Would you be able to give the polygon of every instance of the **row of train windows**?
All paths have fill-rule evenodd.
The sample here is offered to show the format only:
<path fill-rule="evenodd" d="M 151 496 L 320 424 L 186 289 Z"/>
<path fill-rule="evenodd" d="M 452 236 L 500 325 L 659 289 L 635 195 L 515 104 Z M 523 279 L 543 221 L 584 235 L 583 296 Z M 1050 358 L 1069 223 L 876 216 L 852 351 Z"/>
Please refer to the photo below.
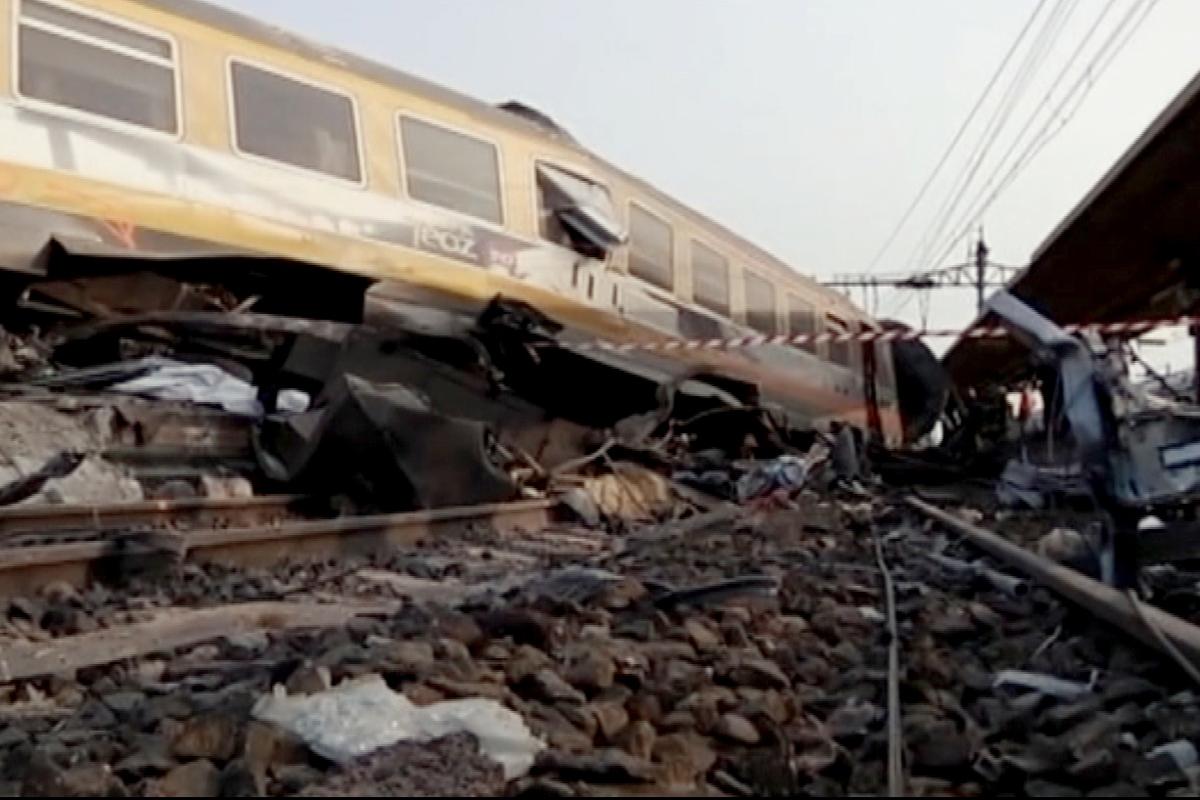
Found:
<path fill-rule="evenodd" d="M 629 269 L 631 274 L 669 291 L 674 291 L 674 237 L 671 225 L 636 204 L 631 204 L 629 218 Z M 730 268 L 728 259 L 699 241 L 691 240 L 692 294 L 697 304 L 726 317 L 730 317 Z M 752 272 L 744 271 L 744 287 L 746 322 L 751 328 L 768 335 L 782 334 L 777 315 L 776 287 L 770 281 Z M 792 334 L 819 334 L 816 316 L 811 306 L 793 293 L 787 293 L 787 331 Z M 829 342 L 828 347 L 829 361 L 849 367 L 853 366 L 853 346 L 846 342 Z M 831 315 L 826 324 L 831 333 L 850 333 L 851 325 Z M 804 345 L 803 349 L 817 354 L 817 346 Z"/>
<path fill-rule="evenodd" d="M 18 44 L 18 90 L 22 97 L 172 135 L 180 133 L 174 44 L 169 39 L 126 28 L 44 0 L 24 0 L 21 5 Z M 351 96 L 234 59 L 229 70 L 234 142 L 237 151 L 362 185 L 363 175 L 357 116 Z M 407 192 L 411 198 L 497 224 L 503 222 L 498 150 L 493 143 L 402 114 L 398 126 Z M 625 239 L 608 193 L 602 186 L 553 165 L 538 163 L 537 172 L 543 237 L 603 260 L 611 247 Z"/>
<path fill-rule="evenodd" d="M 632 275 L 669 291 L 674 291 L 674 234 L 670 224 L 636 204 L 631 204 L 629 212 L 629 270 Z M 691 240 L 692 293 L 695 303 L 726 317 L 730 316 L 730 271 L 728 259 L 702 242 Z M 774 312 L 774 287 L 763 279 L 748 273 L 746 277 L 747 308 L 755 308 L 751 293 L 759 300 L 768 292 L 771 323 L 760 331 L 775 333 Z M 765 323 L 765 315 L 757 319 Z"/>
<path fill-rule="evenodd" d="M 115 23 L 44 0 L 22 0 L 18 30 L 18 93 L 23 97 L 171 135 L 180 133 L 176 48 L 170 39 Z M 229 75 L 235 146 L 240 152 L 361 184 L 363 171 L 355 106 L 349 95 L 236 60 L 231 63 Z M 493 144 L 410 117 L 399 116 L 399 131 L 408 192 L 413 198 L 499 224 L 502 220 L 498 155 Z"/>
<path fill-rule="evenodd" d="M 78 11 L 50 0 L 21 0 L 18 31 L 18 89 L 20 96 L 172 135 L 180 133 L 176 47 L 170 38 Z M 356 110 L 349 95 L 234 59 L 229 74 L 235 145 L 239 152 L 361 184 L 363 173 Z M 503 223 L 498 154 L 493 143 L 401 114 L 397 119 L 408 196 L 497 224 Z M 538 164 L 542 236 L 601 259 L 613 244 L 624 239 L 606 188 L 547 164 Z M 669 290 L 674 290 L 674 239 L 671 225 L 636 204 L 629 205 L 629 268 L 632 275 Z M 692 241 L 693 296 L 696 303 L 726 317 L 730 316 L 730 261 L 709 246 Z M 774 284 L 748 271 L 744 276 L 748 325 L 765 334 L 779 333 Z M 817 333 L 813 310 L 793 295 L 789 295 L 789 332 Z M 849 347 L 832 342 L 829 360 L 850 366 Z"/>

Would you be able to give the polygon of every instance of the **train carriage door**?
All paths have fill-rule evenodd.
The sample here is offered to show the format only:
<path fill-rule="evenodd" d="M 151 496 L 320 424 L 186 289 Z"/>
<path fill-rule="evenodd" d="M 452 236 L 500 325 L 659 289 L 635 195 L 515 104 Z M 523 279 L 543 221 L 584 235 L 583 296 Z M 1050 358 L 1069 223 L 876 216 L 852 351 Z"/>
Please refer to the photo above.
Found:
<path fill-rule="evenodd" d="M 880 392 L 879 381 L 883 374 L 879 357 L 879 352 L 874 342 L 864 341 L 860 343 L 861 351 L 863 390 L 864 399 L 866 406 L 868 431 L 873 440 L 881 443 L 884 437 L 882 418 L 880 410 Z"/>
<path fill-rule="evenodd" d="M 885 415 L 880 423 L 886 440 L 899 440 L 904 435 L 899 426 L 898 402 L 892 344 L 885 341 L 878 341 L 873 344 L 875 360 L 875 386 L 881 415 Z"/>
<path fill-rule="evenodd" d="M 827 315 L 826 319 L 830 333 L 840 336 L 840 341 L 830 341 L 830 360 L 846 369 L 849 375 L 853 376 L 858 385 L 850 387 L 851 393 L 861 397 L 868 432 L 874 439 L 881 440 L 883 433 L 877 381 L 878 365 L 874 343 L 861 341 L 859 335 L 863 326 L 856 320 L 848 320 L 832 315 Z"/>

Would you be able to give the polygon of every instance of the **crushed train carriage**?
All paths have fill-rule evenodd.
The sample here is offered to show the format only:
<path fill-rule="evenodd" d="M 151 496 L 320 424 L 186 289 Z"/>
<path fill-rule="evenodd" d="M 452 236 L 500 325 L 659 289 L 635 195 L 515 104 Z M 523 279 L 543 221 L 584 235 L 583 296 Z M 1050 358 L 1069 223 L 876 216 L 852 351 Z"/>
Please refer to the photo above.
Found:
<path fill-rule="evenodd" d="M 716 404 L 770 408 L 793 427 L 811 428 L 844 419 L 889 445 L 905 438 L 890 344 L 835 340 L 810 344 L 616 351 L 586 347 L 590 342 L 716 341 L 756 334 L 856 334 L 880 327 L 842 296 L 823 288 L 738 236 L 588 151 L 541 113 L 517 103 L 494 107 L 378 64 L 307 42 L 238 14 L 195 0 L 0 0 L 0 118 L 0 262 L 5 301 L 18 311 L 86 318 L 119 331 L 124 323 L 197 324 L 206 332 L 246 316 L 256 332 L 284 337 L 289 346 L 246 359 L 260 386 L 308 384 L 317 391 L 345 372 L 413 387 L 439 411 L 503 428 L 513 441 L 552 462 L 551 445 L 669 402 L 675 414 L 696 413 Z M 289 323 L 294 317 L 321 324 L 314 335 Z M 202 338 L 211 356 L 231 353 Z"/>

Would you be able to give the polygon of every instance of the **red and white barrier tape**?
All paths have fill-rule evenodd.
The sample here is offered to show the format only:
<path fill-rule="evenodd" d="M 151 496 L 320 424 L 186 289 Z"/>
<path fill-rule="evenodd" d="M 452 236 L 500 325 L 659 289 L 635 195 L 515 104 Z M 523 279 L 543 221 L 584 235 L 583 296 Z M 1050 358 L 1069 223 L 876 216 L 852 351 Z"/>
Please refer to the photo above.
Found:
<path fill-rule="evenodd" d="M 1010 336 L 1008 329 L 1001 327 L 978 327 L 965 330 L 938 329 L 877 331 L 869 330 L 852 333 L 789 334 L 783 335 L 755 335 L 722 339 L 692 340 L 673 340 L 654 342 L 616 343 L 599 341 L 581 345 L 582 349 L 599 349 L 617 352 L 651 351 L 733 350 L 775 345 L 795 345 L 860 342 L 864 343 L 910 341 L 928 338 L 962 337 L 968 339 L 995 339 Z M 1192 316 L 1106 323 L 1068 324 L 1060 327 L 1069 334 L 1089 332 L 1101 335 L 1141 334 L 1165 327 L 1200 325 L 1200 317 Z"/>

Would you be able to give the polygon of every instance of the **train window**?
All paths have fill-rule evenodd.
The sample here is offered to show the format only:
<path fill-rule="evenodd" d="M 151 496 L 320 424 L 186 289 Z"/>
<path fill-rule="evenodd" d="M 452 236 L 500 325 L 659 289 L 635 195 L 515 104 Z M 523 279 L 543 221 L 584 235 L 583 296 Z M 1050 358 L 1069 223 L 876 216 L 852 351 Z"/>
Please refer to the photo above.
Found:
<path fill-rule="evenodd" d="M 853 350 L 857 343 L 844 341 L 830 341 L 829 346 L 829 360 L 834 363 L 852 369 L 854 366 Z M 847 323 L 841 319 L 831 315 L 826 317 L 828 330 L 832 334 L 857 333 L 856 326 Z"/>
<path fill-rule="evenodd" d="M 798 295 L 789 293 L 788 298 L 788 328 L 791 335 L 800 334 L 815 335 L 819 334 L 816 314 L 812 307 Z M 819 354 L 817 343 L 811 341 L 795 346 L 814 354 Z"/>
<path fill-rule="evenodd" d="M 730 294 L 729 263 L 726 258 L 702 243 L 692 240 L 692 264 L 693 298 L 696 303 L 726 317 L 730 316 Z"/>
<path fill-rule="evenodd" d="M 407 116 L 401 116 L 400 121 L 408 194 L 414 199 L 482 219 L 500 225 L 503 216 L 500 188 L 498 152 L 494 145 L 486 141 Z"/>
<path fill-rule="evenodd" d="M 674 290 L 673 232 L 668 223 L 636 204 L 631 204 L 629 212 L 630 232 L 629 271 L 633 275 L 668 290 Z"/>
<path fill-rule="evenodd" d="M 171 40 L 40 0 L 23 0 L 20 6 L 18 42 L 18 92 L 22 97 L 174 135 L 179 128 L 174 46 Z"/>
<path fill-rule="evenodd" d="M 355 111 L 351 98 L 347 95 L 236 61 L 231 64 L 231 79 L 237 149 L 241 152 L 358 183 L 362 178 Z"/>
<path fill-rule="evenodd" d="M 774 335 L 778 333 L 778 323 L 776 305 L 776 295 L 774 285 L 764 278 L 750 272 L 745 272 L 745 292 L 747 321 L 750 326 L 761 333 L 769 335 Z"/>
<path fill-rule="evenodd" d="M 625 234 L 619 221 L 608 189 L 600 184 L 566 170 L 540 162 L 536 167 L 537 175 L 539 210 L 539 231 L 542 238 L 575 250 L 585 256 L 602 260 L 606 258 L 608 252 L 625 240 Z"/>

